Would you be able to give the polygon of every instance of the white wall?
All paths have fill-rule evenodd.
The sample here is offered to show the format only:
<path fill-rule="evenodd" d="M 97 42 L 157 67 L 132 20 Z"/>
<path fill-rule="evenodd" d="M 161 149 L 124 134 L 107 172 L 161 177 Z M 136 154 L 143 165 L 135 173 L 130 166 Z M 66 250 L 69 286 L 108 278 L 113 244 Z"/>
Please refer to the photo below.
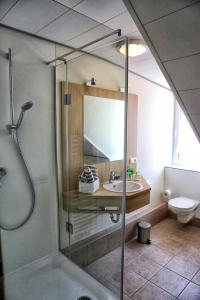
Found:
<path fill-rule="evenodd" d="M 200 172 L 187 170 L 171 167 L 166 167 L 165 170 L 165 179 L 164 188 L 170 190 L 172 194 L 171 196 L 172 198 L 176 197 L 183 196 L 200 201 L 200 190 L 199 186 L 200 180 Z M 196 213 L 196 217 L 200 218 L 200 208 L 198 208 Z"/>
<path fill-rule="evenodd" d="M 137 77 L 130 76 L 130 90 L 135 92 L 138 96 L 138 136 L 137 152 L 138 154 L 138 168 L 144 176 L 147 179 L 152 183 L 151 198 L 151 203 L 158 201 L 160 198 L 160 194 L 163 188 L 164 180 L 164 166 L 165 166 L 171 163 L 173 135 L 174 100 L 173 94 L 169 91 Z"/>
<path fill-rule="evenodd" d="M 36 192 L 36 206 L 33 215 L 28 223 L 18 230 L 11 232 L 1 231 L 4 268 L 6 272 L 13 270 L 22 265 L 28 263 L 53 251 L 58 249 L 57 238 L 57 202 L 55 172 L 54 139 L 54 125 L 53 120 L 54 112 L 53 108 L 54 96 L 54 77 L 53 68 L 44 64 L 47 60 L 54 57 L 55 53 L 55 45 L 6 29 L 0 27 L 0 137 L 1 144 L 0 153 L 0 165 L 6 168 L 8 173 L 0 190 L 0 220 L 6 224 L 12 224 L 17 223 L 22 220 L 29 210 L 31 198 L 22 167 L 13 147 L 12 141 L 5 128 L 6 124 L 10 123 L 9 104 L 8 63 L 5 54 L 11 46 L 13 55 L 14 99 L 17 118 L 20 111 L 20 107 L 25 101 L 30 100 L 34 102 L 33 108 L 26 112 L 20 131 L 20 139 L 24 155 L 33 178 Z"/>

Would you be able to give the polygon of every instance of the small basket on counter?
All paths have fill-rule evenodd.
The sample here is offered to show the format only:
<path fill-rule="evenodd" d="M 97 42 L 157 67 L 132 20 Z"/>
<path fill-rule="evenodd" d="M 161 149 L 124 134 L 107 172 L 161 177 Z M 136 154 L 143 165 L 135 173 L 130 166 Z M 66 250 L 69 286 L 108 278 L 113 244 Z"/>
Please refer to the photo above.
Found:
<path fill-rule="evenodd" d="M 99 189 L 100 185 L 100 183 L 98 175 L 98 170 L 96 167 L 92 166 L 88 166 L 84 168 L 83 172 L 79 175 L 78 180 L 79 178 L 79 192 L 84 193 L 86 193 L 91 194 L 89 193 L 94 193 Z"/>

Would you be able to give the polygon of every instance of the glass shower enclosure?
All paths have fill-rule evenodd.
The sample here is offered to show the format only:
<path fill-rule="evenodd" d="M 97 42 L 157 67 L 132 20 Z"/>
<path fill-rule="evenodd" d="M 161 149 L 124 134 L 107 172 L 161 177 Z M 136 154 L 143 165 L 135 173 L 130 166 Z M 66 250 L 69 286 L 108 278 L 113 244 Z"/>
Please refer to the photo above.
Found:
<path fill-rule="evenodd" d="M 117 53 L 116 49 L 120 40 L 112 36 L 85 47 L 80 51 L 75 51 L 65 57 L 66 50 L 58 46 L 56 56 L 66 59 L 63 63 L 60 59 L 56 62 L 57 106 L 58 133 L 57 140 L 59 159 L 59 174 L 60 182 L 59 191 L 60 196 L 59 203 L 60 249 L 62 253 L 68 257 L 118 297 L 122 299 L 123 291 L 123 252 L 125 221 L 125 203 L 126 151 L 128 80 L 128 71 L 127 64 L 128 58 Z M 106 60 L 107 54 L 121 56 L 121 70 Z M 128 39 L 121 40 L 126 44 Z M 120 183 L 118 190 L 115 186 Z"/>
<path fill-rule="evenodd" d="M 36 41 L 31 37 L 10 32 L 5 35 L 4 44 L 9 38 L 13 48 L 13 75 L 14 107 L 20 115 L 18 122 L 14 117 L 10 127 L 6 129 L 10 117 L 9 104 L 9 66 L 6 55 L 0 57 L 0 67 L 4 74 L 1 78 L 0 89 L 3 93 L 1 108 L 2 115 L 0 119 L 1 155 L 7 174 L 3 175 L 0 188 L 1 205 L 0 218 L 4 224 L 17 226 L 12 231 L 1 230 L 0 275 L 0 298 L 6 300 L 89 299 L 100 300 L 123 299 L 123 254 L 125 222 L 127 133 L 128 77 L 128 53 L 124 56 L 117 52 L 118 44 L 124 42 L 127 47 L 128 39 L 117 36 L 121 32 L 117 30 L 82 47 L 78 43 L 71 49 L 44 41 Z M 27 177 L 19 158 L 22 153 L 17 153 L 10 137 L 23 119 L 25 111 L 32 107 L 32 101 L 34 106 L 24 119 L 19 138 L 25 159 L 30 169 L 30 178 Z M 109 56 L 117 56 L 116 61 L 120 62 L 121 68 L 108 61 Z M 31 202 L 35 202 L 30 217 L 18 228 L 25 216 L 29 217 Z M 7 134 L 8 129 L 11 134 Z"/>

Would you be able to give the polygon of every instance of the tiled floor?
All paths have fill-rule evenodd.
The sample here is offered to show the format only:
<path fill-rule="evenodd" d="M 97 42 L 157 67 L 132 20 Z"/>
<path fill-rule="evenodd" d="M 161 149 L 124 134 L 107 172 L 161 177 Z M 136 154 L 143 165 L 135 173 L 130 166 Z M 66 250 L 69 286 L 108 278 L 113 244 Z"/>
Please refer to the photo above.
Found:
<path fill-rule="evenodd" d="M 124 283 L 124 300 L 134 299 L 137 300 L 166 300 L 170 299 L 191 300 L 200 300 L 200 228 L 189 225 L 182 225 L 173 219 L 167 218 L 152 228 L 151 233 L 152 245 L 146 245 L 140 244 L 136 241 L 131 241 L 125 245 L 125 260 Z M 86 270 L 100 281 L 106 286 L 119 294 L 120 270 L 120 249 L 116 249 L 88 266 Z"/>

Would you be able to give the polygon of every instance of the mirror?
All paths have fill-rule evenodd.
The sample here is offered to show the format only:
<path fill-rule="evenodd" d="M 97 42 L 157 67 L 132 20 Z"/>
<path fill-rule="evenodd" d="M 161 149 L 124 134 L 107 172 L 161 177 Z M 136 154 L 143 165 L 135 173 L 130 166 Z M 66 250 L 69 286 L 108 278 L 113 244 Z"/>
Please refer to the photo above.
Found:
<path fill-rule="evenodd" d="M 84 121 L 83 140 L 84 144 L 83 148 L 84 158 L 84 164 L 92 164 L 104 162 L 114 161 L 123 159 L 124 145 L 123 141 L 124 139 L 124 100 L 119 100 L 92 96 L 84 95 L 84 103 L 83 107 Z"/>

